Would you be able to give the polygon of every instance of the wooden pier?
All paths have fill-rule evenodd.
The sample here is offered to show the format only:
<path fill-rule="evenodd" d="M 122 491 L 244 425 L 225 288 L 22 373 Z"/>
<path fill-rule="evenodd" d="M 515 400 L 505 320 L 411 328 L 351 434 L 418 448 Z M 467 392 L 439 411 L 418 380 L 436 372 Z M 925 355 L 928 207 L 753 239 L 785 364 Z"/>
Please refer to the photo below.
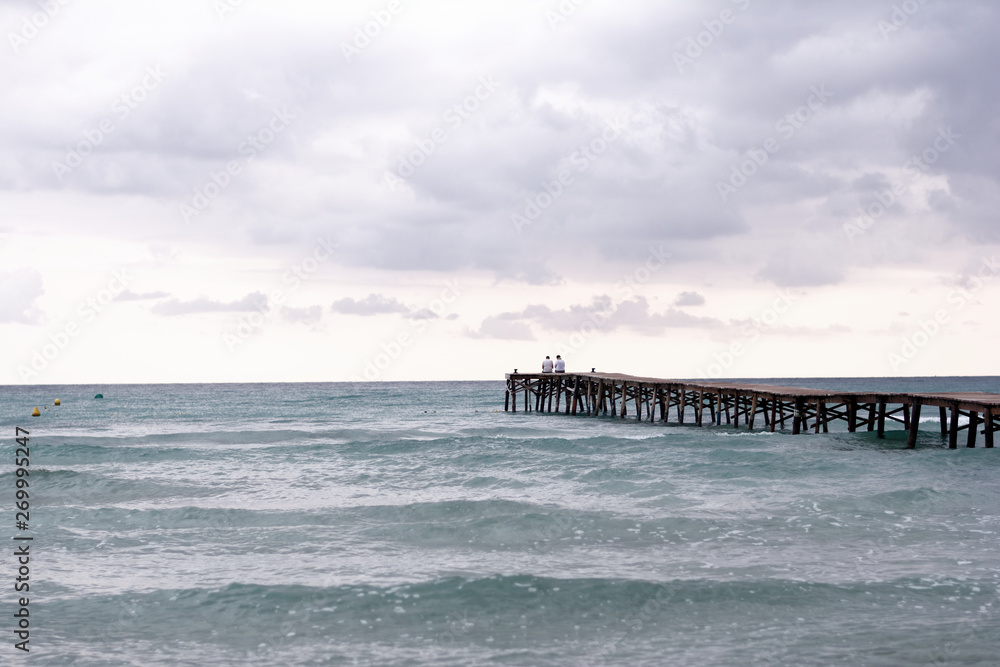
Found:
<path fill-rule="evenodd" d="M 908 432 L 908 448 L 915 448 L 922 409 L 939 408 L 941 435 L 947 438 L 951 449 L 957 449 L 960 431 L 966 431 L 966 447 L 975 447 L 980 432 L 984 437 L 985 448 L 994 448 L 994 435 L 1000 428 L 1000 394 L 975 392 L 961 393 L 898 393 L 829 391 L 796 387 L 731 383 L 695 382 L 639 377 L 614 373 L 514 373 L 506 375 L 505 411 L 563 412 L 569 415 L 627 417 L 630 413 L 640 420 L 670 422 L 671 413 L 676 416 L 672 423 L 723 426 L 753 430 L 759 423 L 772 432 L 785 429 L 789 421 L 792 434 L 829 432 L 829 423 L 839 420 L 846 422 L 848 432 L 866 430 L 884 438 L 886 421 L 901 423 Z M 960 417 L 967 417 L 969 423 L 959 426 Z"/>

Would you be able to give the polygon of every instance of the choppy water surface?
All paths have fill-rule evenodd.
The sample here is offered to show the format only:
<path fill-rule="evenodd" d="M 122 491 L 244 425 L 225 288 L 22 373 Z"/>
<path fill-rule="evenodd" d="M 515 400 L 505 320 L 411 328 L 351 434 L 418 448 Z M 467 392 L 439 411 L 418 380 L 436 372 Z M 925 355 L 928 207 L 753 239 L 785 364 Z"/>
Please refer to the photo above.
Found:
<path fill-rule="evenodd" d="M 946 449 L 934 422 L 927 423 L 916 451 L 906 451 L 901 429 L 880 440 L 868 432 L 797 436 L 555 415 L 494 412 L 504 404 L 502 383 L 203 385 L 0 388 L 3 452 L 0 493 L 11 500 L 14 425 L 31 429 L 33 558 L 31 664 L 268 665 L 279 664 L 494 665 L 995 665 L 1000 663 L 1000 450 Z M 918 380 L 778 380 L 774 383 L 839 388 L 1000 391 L 997 378 Z M 10 536 L 15 533 L 12 502 L 4 502 L 0 514 Z M 33 406 L 49 406 L 41 418 L 29 418 Z M 5 585 L 4 608 L 13 610 L 13 595 Z"/>

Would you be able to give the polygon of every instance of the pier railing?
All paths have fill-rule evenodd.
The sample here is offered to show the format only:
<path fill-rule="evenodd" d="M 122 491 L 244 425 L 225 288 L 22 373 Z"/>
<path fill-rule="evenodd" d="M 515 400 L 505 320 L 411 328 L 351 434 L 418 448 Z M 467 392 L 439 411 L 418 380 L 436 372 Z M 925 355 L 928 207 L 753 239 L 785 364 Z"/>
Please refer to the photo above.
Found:
<path fill-rule="evenodd" d="M 527 374 L 506 374 L 505 411 L 561 412 L 571 415 L 626 417 L 631 415 L 640 420 L 670 422 L 671 413 L 675 415 L 674 423 L 722 426 L 752 430 L 759 424 L 773 432 L 790 424 L 792 434 L 828 432 L 830 422 L 840 420 L 846 422 L 848 431 L 868 430 L 883 438 L 887 421 L 900 423 L 908 432 L 908 447 L 915 448 L 922 409 L 939 408 L 941 435 L 948 438 L 949 448 L 957 448 L 960 431 L 966 431 L 966 446 L 975 448 L 980 428 L 987 448 L 994 448 L 994 435 L 1000 428 L 1000 395 L 980 392 L 948 393 L 900 393 L 827 391 L 807 388 L 749 384 L 694 382 L 648 378 L 612 373 L 549 373 Z M 960 425 L 962 416 L 969 422 Z"/>

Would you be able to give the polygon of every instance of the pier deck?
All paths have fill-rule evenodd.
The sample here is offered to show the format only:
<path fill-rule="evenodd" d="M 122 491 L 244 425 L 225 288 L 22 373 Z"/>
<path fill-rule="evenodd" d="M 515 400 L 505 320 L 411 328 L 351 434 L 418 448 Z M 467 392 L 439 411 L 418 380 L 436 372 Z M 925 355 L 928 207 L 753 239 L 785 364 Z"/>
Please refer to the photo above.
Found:
<path fill-rule="evenodd" d="M 675 413 L 674 423 L 685 424 L 691 418 L 696 426 L 725 425 L 753 430 L 759 416 L 771 432 L 785 428 L 786 420 L 791 422 L 791 433 L 798 434 L 812 429 L 814 433 L 827 432 L 831 421 L 845 420 L 849 432 L 864 430 L 877 432 L 878 437 L 884 437 L 886 421 L 899 422 L 908 432 L 908 447 L 915 448 L 922 408 L 939 408 L 941 435 L 948 438 L 949 448 L 957 448 L 960 431 L 966 430 L 966 447 L 976 447 L 978 434 L 983 434 L 986 448 L 994 448 L 994 435 L 1000 428 L 1000 394 L 973 392 L 949 393 L 897 393 L 854 391 L 831 391 L 797 387 L 719 382 L 698 382 L 641 377 L 615 373 L 513 373 L 506 375 L 505 411 L 517 412 L 519 402 L 525 411 L 560 412 L 573 415 L 627 417 L 631 409 L 638 420 L 669 422 L 671 413 Z M 962 417 L 968 418 L 968 423 L 959 425 Z"/>

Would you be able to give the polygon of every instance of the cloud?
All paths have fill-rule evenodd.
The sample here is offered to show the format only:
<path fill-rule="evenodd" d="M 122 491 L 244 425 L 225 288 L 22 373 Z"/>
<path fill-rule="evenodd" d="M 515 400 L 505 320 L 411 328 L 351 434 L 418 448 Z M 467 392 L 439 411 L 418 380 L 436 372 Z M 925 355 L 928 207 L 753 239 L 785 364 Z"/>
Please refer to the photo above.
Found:
<path fill-rule="evenodd" d="M 343 298 L 333 303 L 331 307 L 333 312 L 350 315 L 369 316 L 397 313 L 410 313 L 410 308 L 394 298 L 373 293 L 364 299 L 358 300 L 351 298 Z"/>
<path fill-rule="evenodd" d="M 115 300 L 118 301 L 131 301 L 157 299 L 170 296 L 168 292 L 159 291 L 144 293 L 136 293 L 126 289 L 117 296 Z"/>
<path fill-rule="evenodd" d="M 804 248 L 789 249 L 779 254 L 773 255 L 764 267 L 757 273 L 757 277 L 771 282 L 780 287 L 800 287 L 836 285 L 845 279 L 845 267 L 830 258 L 820 259 L 815 252 Z"/>
<path fill-rule="evenodd" d="M 292 323 L 298 323 L 310 325 L 316 325 L 322 320 L 322 308 L 316 304 L 315 306 L 295 308 L 297 307 L 282 307 L 280 312 L 283 320 Z"/>
<path fill-rule="evenodd" d="M 690 328 L 717 329 L 727 326 L 722 321 L 715 318 L 705 317 L 696 317 L 670 306 L 665 313 L 651 313 L 648 301 L 642 296 L 629 301 L 625 301 L 618 305 L 610 321 L 615 326 L 626 326 L 640 333 L 647 335 L 658 335 L 670 328 Z"/>
<path fill-rule="evenodd" d="M 425 320 L 438 319 L 440 316 L 428 308 L 424 308 L 418 310 L 412 311 L 403 316 L 407 319 L 420 320 Z"/>
<path fill-rule="evenodd" d="M 530 328 L 526 323 L 517 321 L 505 314 L 500 315 L 487 317 L 481 324 L 478 330 L 466 332 L 468 336 L 474 338 L 488 338 L 506 340 L 536 340 Z"/>
<path fill-rule="evenodd" d="M 216 301 L 203 297 L 190 301 L 183 302 L 177 299 L 173 299 L 155 304 L 150 311 L 163 316 L 175 316 L 191 314 L 222 312 L 240 312 L 267 311 L 269 307 L 267 296 L 260 292 L 254 292 L 239 300 L 227 303 Z"/>
<path fill-rule="evenodd" d="M 40 324 L 45 316 L 34 301 L 44 293 L 42 277 L 39 272 L 32 270 L 10 273 L 0 273 L 0 323 Z"/>
<path fill-rule="evenodd" d="M 486 318 L 478 330 L 468 333 L 473 337 L 489 337 L 527 340 L 534 339 L 530 325 L 553 331 L 576 331 L 597 329 L 608 332 L 621 328 L 628 328 L 646 335 L 658 335 L 671 328 L 691 328 L 718 329 L 726 326 L 724 322 L 715 318 L 693 316 L 670 306 L 664 313 L 651 312 L 648 300 L 642 296 L 614 304 L 608 295 L 600 295 L 593 298 L 590 304 L 573 305 L 565 309 L 554 310 L 545 305 L 529 305 L 521 312 L 506 312 Z"/>
<path fill-rule="evenodd" d="M 696 292 L 681 292 L 672 304 L 676 306 L 682 307 L 686 306 L 698 306 L 705 305 L 706 301 L 704 296 Z"/>
<path fill-rule="evenodd" d="M 596 319 L 610 316 L 614 309 L 611 298 L 607 295 L 595 296 L 590 304 L 572 305 L 567 309 L 553 310 L 545 305 L 530 305 L 516 317 L 532 320 L 546 329 L 564 331 L 572 331 L 577 329 L 586 322 L 592 322 Z"/>

